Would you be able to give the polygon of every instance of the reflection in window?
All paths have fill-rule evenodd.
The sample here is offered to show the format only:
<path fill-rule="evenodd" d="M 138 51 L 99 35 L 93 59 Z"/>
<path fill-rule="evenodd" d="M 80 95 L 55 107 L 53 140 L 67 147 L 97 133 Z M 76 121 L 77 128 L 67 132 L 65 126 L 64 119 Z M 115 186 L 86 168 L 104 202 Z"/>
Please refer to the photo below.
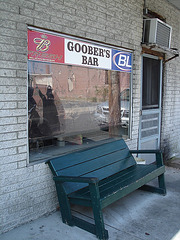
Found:
<path fill-rule="evenodd" d="M 90 68 L 85 68 L 76 66 L 45 63 L 30 61 L 28 63 L 28 114 L 29 124 L 28 128 L 29 134 L 29 139 L 30 161 L 35 161 L 41 159 L 46 159 L 79 148 L 89 147 L 100 143 L 103 141 L 109 141 L 115 138 L 129 138 L 129 119 L 130 97 L 130 73 Z"/>

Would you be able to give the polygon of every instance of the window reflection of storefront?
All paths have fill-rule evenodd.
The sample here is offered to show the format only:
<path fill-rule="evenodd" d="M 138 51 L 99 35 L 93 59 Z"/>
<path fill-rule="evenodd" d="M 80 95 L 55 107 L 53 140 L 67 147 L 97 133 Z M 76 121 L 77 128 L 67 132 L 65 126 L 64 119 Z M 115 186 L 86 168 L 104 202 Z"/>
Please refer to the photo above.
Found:
<path fill-rule="evenodd" d="M 113 138 L 129 138 L 130 112 L 130 90 L 131 72 L 124 72 L 120 71 L 86 67 L 67 64 L 53 63 L 32 60 L 28 59 L 28 81 L 29 91 L 28 102 L 29 132 L 29 145 L 30 161 L 34 161 L 47 158 L 80 148 L 87 147 L 98 144 L 103 141 L 109 141 Z M 125 63 L 125 55 L 121 57 L 122 65 Z"/>

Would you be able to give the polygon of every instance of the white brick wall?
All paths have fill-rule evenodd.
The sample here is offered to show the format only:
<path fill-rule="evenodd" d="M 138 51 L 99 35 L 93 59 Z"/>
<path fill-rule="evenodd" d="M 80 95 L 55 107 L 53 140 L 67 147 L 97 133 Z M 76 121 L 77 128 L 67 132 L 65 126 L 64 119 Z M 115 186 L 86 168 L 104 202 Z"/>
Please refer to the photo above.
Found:
<path fill-rule="evenodd" d="M 38 27 L 87 38 L 122 47 L 130 48 L 134 50 L 133 93 L 133 127 L 132 140 L 127 143 L 132 148 L 136 148 L 137 144 L 139 121 L 140 91 L 141 69 L 141 42 L 143 18 L 143 0 L 107 0 L 103 1 L 97 0 L 59 0 L 58 3 L 54 0 L 0 0 L 0 101 L 0 208 L 0 232 L 6 231 L 18 225 L 52 211 L 56 209 L 57 201 L 54 185 L 50 171 L 44 163 L 33 165 L 28 165 L 27 146 L 27 119 L 26 114 L 27 108 L 27 25 L 32 25 Z M 164 84 L 164 91 L 162 131 L 162 146 L 166 152 L 170 151 L 171 155 L 175 150 L 180 150 L 179 141 L 180 129 L 178 108 L 180 103 L 179 95 L 180 91 L 179 70 L 179 60 L 176 59 L 166 65 Z M 173 33 L 172 46 L 180 48 L 180 33 L 176 21 L 179 21 L 179 12 L 164 0 L 157 1 L 147 0 L 148 7 L 152 10 L 167 17 L 167 22 L 174 27 Z"/>
<path fill-rule="evenodd" d="M 165 64 L 164 74 L 163 91 L 163 99 L 162 126 L 161 143 L 161 147 L 164 154 L 164 158 L 167 159 L 172 157 L 180 152 L 180 120 L 179 122 L 180 116 L 180 83 L 180 58 L 178 57 L 170 61 Z M 166 1 L 161 0 L 159 1 L 151 0 L 147 0 L 147 5 L 151 10 L 159 13 L 166 18 L 166 22 L 172 27 L 172 34 L 171 47 L 176 48 L 180 50 L 180 27 L 179 29 L 180 23 L 180 11 L 179 11 Z"/>

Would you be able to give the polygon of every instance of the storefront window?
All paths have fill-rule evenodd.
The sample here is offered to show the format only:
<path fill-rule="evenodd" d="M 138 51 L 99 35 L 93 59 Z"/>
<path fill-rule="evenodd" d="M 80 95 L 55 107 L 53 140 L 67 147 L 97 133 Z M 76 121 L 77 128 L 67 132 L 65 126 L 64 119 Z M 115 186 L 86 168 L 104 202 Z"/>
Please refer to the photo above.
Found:
<path fill-rule="evenodd" d="M 41 61 L 29 58 L 28 63 L 28 123 L 29 145 L 30 162 L 51 158 L 67 152 L 73 151 L 77 149 L 88 147 L 98 144 L 104 141 L 110 141 L 115 138 L 129 138 L 130 114 L 130 88 L 131 72 L 126 72 L 110 69 L 106 69 L 90 67 L 78 66 L 71 64 L 64 64 L 46 61 Z"/>

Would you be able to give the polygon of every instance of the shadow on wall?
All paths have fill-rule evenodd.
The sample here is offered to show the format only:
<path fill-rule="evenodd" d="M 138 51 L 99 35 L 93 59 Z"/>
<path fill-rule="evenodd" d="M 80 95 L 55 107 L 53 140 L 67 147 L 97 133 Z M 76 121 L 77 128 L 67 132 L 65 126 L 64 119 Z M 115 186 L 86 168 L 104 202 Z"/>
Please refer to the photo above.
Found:
<path fill-rule="evenodd" d="M 171 157 L 171 152 L 169 144 L 169 140 L 168 139 L 164 139 L 163 142 L 162 150 L 163 154 L 163 158 L 164 162 L 168 161 L 172 156 Z"/>

